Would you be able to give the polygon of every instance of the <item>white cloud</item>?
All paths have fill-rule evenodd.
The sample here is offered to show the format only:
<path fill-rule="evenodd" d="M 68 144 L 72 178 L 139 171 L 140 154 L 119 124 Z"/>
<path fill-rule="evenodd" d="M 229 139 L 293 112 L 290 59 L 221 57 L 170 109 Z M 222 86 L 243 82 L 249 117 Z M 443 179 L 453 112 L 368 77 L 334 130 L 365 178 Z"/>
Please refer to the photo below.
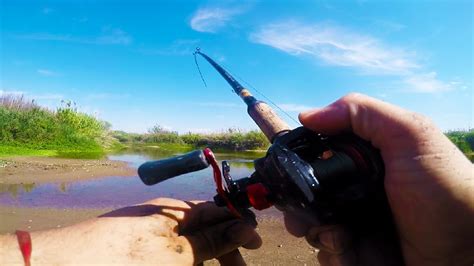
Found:
<path fill-rule="evenodd" d="M 296 104 L 286 103 L 288 104 L 278 104 L 279 107 L 285 111 L 290 112 L 301 112 L 307 110 L 312 109 L 312 107 L 304 105 Z"/>
<path fill-rule="evenodd" d="M 233 8 L 211 7 L 204 7 L 206 8 L 201 8 L 196 11 L 190 21 L 190 27 L 196 31 L 214 33 L 225 26 L 228 22 L 232 20 L 235 16 L 244 12 L 244 8 Z"/>
<path fill-rule="evenodd" d="M 37 73 L 42 75 L 45 76 L 49 77 L 53 76 L 57 76 L 59 75 L 58 73 L 51 70 L 45 69 L 39 69 L 38 68 Z"/>
<path fill-rule="evenodd" d="M 267 45 L 293 55 L 306 55 L 331 65 L 354 67 L 365 72 L 377 74 L 397 74 L 406 73 L 414 69 L 418 68 L 418 64 L 411 59 L 411 53 L 402 49 L 387 46 L 380 41 L 370 36 L 356 33 L 344 28 L 327 24 L 318 24 L 308 25 L 293 21 L 285 22 L 266 25 L 256 32 L 251 35 L 251 40 L 255 42 Z"/>
<path fill-rule="evenodd" d="M 327 23 L 311 24 L 305 24 L 295 21 L 286 21 L 265 25 L 249 36 L 251 41 L 269 46 L 295 56 L 307 56 L 317 61 L 336 66 L 350 67 L 361 73 L 367 74 L 388 75 L 398 76 L 403 84 L 409 88 L 405 91 L 431 93 L 448 91 L 462 86 L 455 81 L 443 82 L 437 78 L 437 73 L 426 70 L 416 60 L 415 52 L 398 47 L 389 45 L 370 35 L 358 33 L 346 28 Z M 403 25 L 396 25 L 400 30 Z"/>
<path fill-rule="evenodd" d="M 437 72 L 430 72 L 428 73 L 420 74 L 416 74 L 410 75 L 403 80 L 410 90 L 417 92 L 426 93 L 431 93 L 449 91 L 453 89 L 461 83 L 454 81 L 447 83 L 441 81 L 437 79 Z"/>
<path fill-rule="evenodd" d="M 126 45 L 130 44 L 133 40 L 131 36 L 127 33 L 119 28 L 115 28 L 105 27 L 100 35 L 95 37 L 79 37 L 66 34 L 37 33 L 19 35 L 15 36 L 20 39 L 32 40 L 49 41 L 54 41 L 67 42 L 88 44 L 105 45 Z"/>

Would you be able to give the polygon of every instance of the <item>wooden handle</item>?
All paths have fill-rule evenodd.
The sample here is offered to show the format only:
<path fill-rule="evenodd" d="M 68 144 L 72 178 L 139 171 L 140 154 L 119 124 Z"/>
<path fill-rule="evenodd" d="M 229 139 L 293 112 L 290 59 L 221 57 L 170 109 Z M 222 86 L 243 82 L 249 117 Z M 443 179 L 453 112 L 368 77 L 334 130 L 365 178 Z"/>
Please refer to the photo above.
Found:
<path fill-rule="evenodd" d="M 274 138 L 282 133 L 290 130 L 289 126 L 277 115 L 269 105 L 261 101 L 257 101 L 254 105 L 249 105 L 247 111 L 252 118 L 262 131 L 270 142 L 273 143 Z"/>

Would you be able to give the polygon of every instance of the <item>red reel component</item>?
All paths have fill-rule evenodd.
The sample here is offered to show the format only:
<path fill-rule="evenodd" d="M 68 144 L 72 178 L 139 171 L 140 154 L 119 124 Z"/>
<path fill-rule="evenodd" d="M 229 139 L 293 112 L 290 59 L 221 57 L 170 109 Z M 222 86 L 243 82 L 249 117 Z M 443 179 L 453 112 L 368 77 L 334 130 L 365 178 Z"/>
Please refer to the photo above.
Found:
<path fill-rule="evenodd" d="M 231 212 L 233 214 L 237 217 L 241 218 L 241 215 L 233 205 L 227 196 L 228 191 L 225 190 L 222 180 L 222 176 L 221 172 L 214 155 L 210 148 L 205 148 L 203 151 L 204 154 L 206 159 L 213 169 L 213 174 L 217 192 L 222 198 L 226 203 L 227 207 Z"/>
<path fill-rule="evenodd" d="M 266 209 L 272 206 L 272 203 L 268 201 L 267 196 L 268 196 L 270 192 L 269 191 L 263 184 L 259 183 L 255 183 L 248 186 L 247 187 L 247 196 L 249 201 L 253 208 L 260 210 Z"/>

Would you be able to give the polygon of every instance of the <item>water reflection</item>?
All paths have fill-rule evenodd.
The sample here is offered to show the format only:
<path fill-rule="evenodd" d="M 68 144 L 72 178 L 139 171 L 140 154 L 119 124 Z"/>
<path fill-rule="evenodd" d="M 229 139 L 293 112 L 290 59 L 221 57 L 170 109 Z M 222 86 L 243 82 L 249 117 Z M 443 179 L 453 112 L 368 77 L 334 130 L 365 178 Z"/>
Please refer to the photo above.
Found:
<path fill-rule="evenodd" d="M 6 184 L 0 183 L 0 195 L 9 194 L 13 199 L 17 199 L 19 195 L 24 194 L 29 194 L 33 192 L 33 191 L 38 188 L 43 186 L 35 183 L 10 184 Z M 68 187 L 68 183 L 57 183 L 56 186 L 56 191 L 59 192 L 63 193 L 67 193 Z"/>
<path fill-rule="evenodd" d="M 65 193 L 67 193 L 67 184 L 65 183 L 60 183 L 58 187 L 60 192 Z"/>
<path fill-rule="evenodd" d="M 172 197 L 187 200 L 211 200 L 215 194 L 215 188 L 211 168 L 183 175 L 163 182 L 154 186 L 145 186 L 138 177 L 110 177 L 91 180 L 83 180 L 71 182 L 55 182 L 43 184 L 0 184 L 0 204 L 27 207 L 83 208 L 99 208 L 120 207 L 143 202 L 158 197 Z M 236 179 L 249 176 L 254 170 L 252 160 L 264 155 L 260 153 L 216 153 L 217 160 L 228 160 L 231 165 L 231 174 Z M 186 152 L 187 151 L 172 151 L 154 150 L 146 152 L 129 150 L 109 155 L 109 159 L 124 161 L 136 168 L 145 161 L 160 159 Z"/>
<path fill-rule="evenodd" d="M 128 163 L 132 166 L 137 168 L 144 162 L 151 160 L 157 160 L 166 158 L 186 153 L 192 150 L 190 149 L 183 148 L 180 150 L 165 150 L 157 148 L 150 148 L 137 147 L 129 149 L 112 153 L 108 155 L 108 158 L 112 160 L 117 160 L 124 161 Z M 253 171 L 253 161 L 258 158 L 265 156 L 265 152 L 215 152 L 215 155 L 218 161 L 227 160 L 231 165 L 231 167 L 241 168 L 243 167 Z"/>
<path fill-rule="evenodd" d="M 0 195 L 7 194 L 11 195 L 12 196 L 10 197 L 17 198 L 19 194 L 32 192 L 36 185 L 35 183 L 15 184 L 6 184 L 0 183 Z"/>

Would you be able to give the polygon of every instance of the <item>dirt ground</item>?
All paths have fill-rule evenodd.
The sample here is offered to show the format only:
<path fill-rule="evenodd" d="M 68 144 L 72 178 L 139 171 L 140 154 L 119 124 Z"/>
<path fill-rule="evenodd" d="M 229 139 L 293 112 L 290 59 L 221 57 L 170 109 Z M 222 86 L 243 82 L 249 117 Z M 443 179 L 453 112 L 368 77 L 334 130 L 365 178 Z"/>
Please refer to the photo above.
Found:
<path fill-rule="evenodd" d="M 0 163 L 0 183 L 9 184 L 34 183 L 42 183 L 58 181 L 70 181 L 80 179 L 87 179 L 111 176 L 131 176 L 136 175 L 136 169 L 130 168 L 126 163 L 106 160 L 59 159 L 54 158 L 14 158 L 10 159 L 3 159 Z M 249 250 L 241 249 L 242 255 L 249 265 L 319 265 L 316 259 L 317 250 L 307 244 L 304 239 L 299 239 L 286 232 L 282 218 L 268 213 L 256 215 L 259 225 L 257 229 L 263 240 L 263 246 L 257 250 Z M 42 208 L 29 208 L 5 206 L 0 206 L 0 234 L 11 233 L 18 229 L 32 231 L 64 227 L 100 215 L 111 210 L 109 209 L 84 209 L 70 208 L 64 209 Z M 206 261 L 204 265 L 218 265 L 217 261 Z"/>
<path fill-rule="evenodd" d="M 125 162 L 106 160 L 65 159 L 42 157 L 16 157 L 12 158 L 2 159 L 0 163 L 0 183 L 9 184 L 34 183 L 43 183 L 59 181 L 65 181 L 63 182 L 85 179 L 97 178 L 111 176 L 132 176 L 136 175 L 136 169 L 131 168 Z"/>

